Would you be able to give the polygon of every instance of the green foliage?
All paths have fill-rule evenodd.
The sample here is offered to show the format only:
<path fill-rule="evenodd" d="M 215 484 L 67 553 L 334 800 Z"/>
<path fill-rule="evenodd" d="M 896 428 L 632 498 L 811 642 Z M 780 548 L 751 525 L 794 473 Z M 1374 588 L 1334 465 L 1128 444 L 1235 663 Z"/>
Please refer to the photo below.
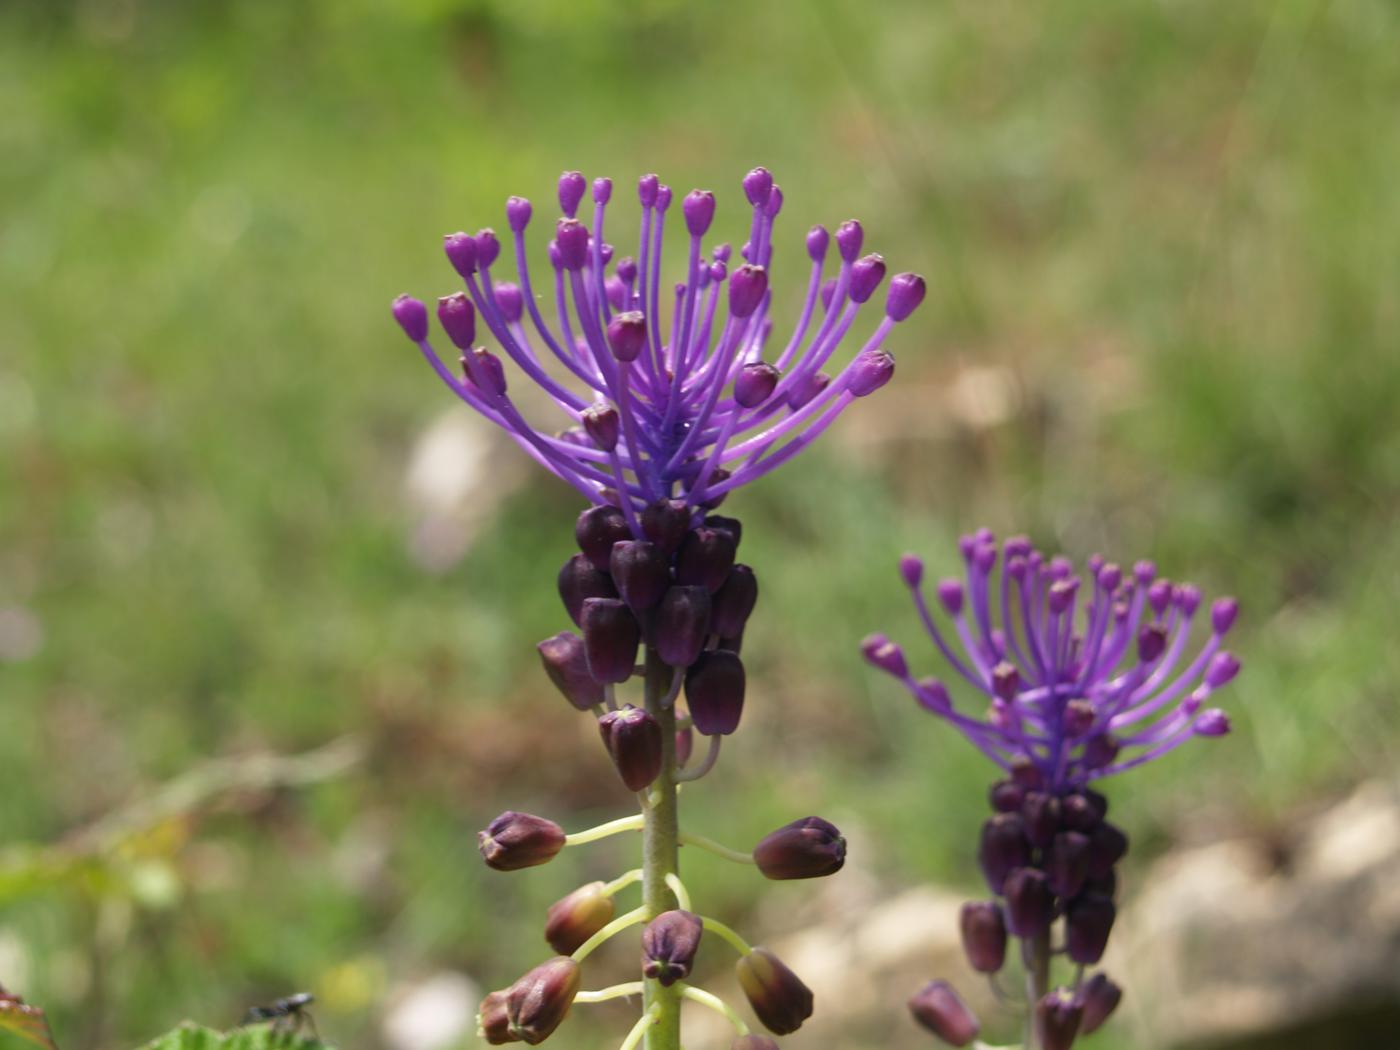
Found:
<path fill-rule="evenodd" d="M 326 1045 L 317 1040 L 273 1024 L 263 1024 L 240 1027 L 227 1032 L 219 1032 L 186 1021 L 166 1034 L 144 1045 L 140 1050 L 316 1050 Z"/>

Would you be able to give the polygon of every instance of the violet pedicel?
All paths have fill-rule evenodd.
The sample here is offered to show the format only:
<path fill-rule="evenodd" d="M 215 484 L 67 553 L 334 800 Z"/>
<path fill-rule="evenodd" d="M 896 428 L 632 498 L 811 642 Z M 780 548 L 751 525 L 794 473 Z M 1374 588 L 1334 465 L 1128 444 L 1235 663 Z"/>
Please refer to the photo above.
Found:
<path fill-rule="evenodd" d="M 923 708 L 947 722 L 1003 771 L 988 795 L 994 815 L 983 824 L 976 858 L 995 900 L 965 904 L 961 919 L 964 948 L 973 968 L 994 978 L 1004 965 L 1009 934 L 1018 941 L 1027 984 L 1026 1050 L 1068 1050 L 1078 1036 L 1096 1030 L 1117 1006 L 1123 992 L 1102 972 L 1086 977 L 1085 969 L 1101 961 L 1115 918 L 1116 865 L 1128 851 L 1127 834 L 1106 819 L 1109 803 L 1093 784 L 1166 755 L 1192 739 L 1220 737 L 1229 731 L 1228 715 L 1206 703 L 1238 674 L 1241 663 L 1221 646 L 1239 611 L 1234 598 L 1218 598 L 1203 616 L 1200 590 L 1160 578 L 1151 562 L 1139 562 L 1129 572 L 1094 555 L 1080 574 L 1065 557 L 1046 558 L 1022 537 L 999 544 L 985 528 L 959 541 L 966 576 L 937 583 L 930 602 L 921 559 L 907 554 L 898 566 L 933 645 L 983 706 L 957 707 L 949 689 L 936 678 L 915 679 L 901 647 L 883 635 L 870 635 L 861 646 L 868 662 L 899 680 Z M 935 982 L 909 1004 L 918 1020 L 956 1046 L 975 1039 L 976 1021 L 943 982 Z M 1052 956 L 1061 954 L 1075 969 L 1070 985 L 1052 988 Z"/>
<path fill-rule="evenodd" d="M 895 363 L 883 342 L 925 297 L 923 278 L 905 272 L 888 278 L 881 256 L 862 253 L 863 229 L 852 220 L 837 228 L 834 265 L 827 266 L 832 236 L 819 225 L 807 234 L 807 291 L 789 335 L 773 344 L 772 233 L 784 199 L 768 171 L 757 167 L 742 180 L 750 210 L 746 241 L 737 258 L 722 243 L 706 259 L 702 246 L 717 209 L 712 193 L 694 190 L 679 204 L 688 252 L 683 282 L 668 290 L 661 279 L 663 234 L 674 195 L 654 174 L 638 181 L 641 220 L 637 256 L 617 258 L 603 231 L 612 181 L 594 179 L 589 210 L 584 176 L 567 171 L 558 183 L 559 218 L 546 251 L 553 276 L 536 285 L 525 258 L 531 202 L 514 196 L 505 204 L 514 268 L 500 264 L 502 243 L 491 229 L 445 237 L 444 249 L 465 288 L 438 301 L 438 322 L 461 359 L 452 369 L 430 344 L 428 307 L 407 295 L 394 300 L 393 317 L 457 398 L 500 427 L 531 458 L 579 492 L 590 504 L 574 526 L 579 550 L 557 575 L 558 592 L 575 627 L 538 644 L 544 671 L 574 709 L 592 713 L 625 788 L 636 792 L 642 812 L 570 836 L 545 818 L 506 812 L 480 834 L 482 855 L 493 868 L 513 870 L 547 862 L 562 849 L 628 831 L 641 831 L 643 864 L 611 881 L 582 886 L 549 909 L 546 938 L 560 955 L 483 1001 L 478 1021 L 489 1043 L 541 1042 L 562 1022 L 573 1004 L 643 994 L 642 1012 L 621 1049 L 680 1050 L 680 1003 L 687 999 L 718 1011 L 734 1023 L 736 1048 L 773 1047 L 721 999 L 685 981 L 699 944 L 723 941 L 739 953 L 739 981 L 762 1023 L 777 1035 L 795 1031 L 812 1012 L 812 992 L 778 958 L 714 919 L 696 913 L 679 872 L 679 846 L 689 844 L 756 867 L 770 879 L 798 879 L 834 874 L 844 863 L 845 841 L 835 827 L 815 816 L 787 825 L 744 854 L 680 828 L 677 785 L 706 776 L 742 716 L 747 681 L 739 651 L 759 590 L 753 568 L 736 562 L 743 530 L 737 520 L 710 513 L 731 493 L 800 454 L 855 400 L 874 394 L 891 379 Z M 641 981 L 581 992 L 579 963 L 616 933 L 643 924 Z M 545 427 L 527 421 L 513 387 L 523 376 L 560 417 Z M 883 283 L 887 289 L 870 334 L 842 353 L 856 320 Z M 640 882 L 642 906 L 619 914 L 612 897 Z M 641 705 L 619 703 L 617 687 L 641 677 Z M 500 353 L 477 346 L 478 322 Z"/>

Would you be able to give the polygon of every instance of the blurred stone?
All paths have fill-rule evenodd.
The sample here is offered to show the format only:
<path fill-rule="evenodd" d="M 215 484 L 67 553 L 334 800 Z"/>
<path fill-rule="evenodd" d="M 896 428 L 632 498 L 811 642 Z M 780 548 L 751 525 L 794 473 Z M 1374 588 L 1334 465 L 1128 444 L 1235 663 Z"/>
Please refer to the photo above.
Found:
<path fill-rule="evenodd" d="M 483 994 L 481 988 L 465 974 L 445 970 L 396 993 L 382 1021 L 381 1029 L 385 1044 L 391 1050 L 440 1050 L 445 1047 L 463 1045 L 474 1030 L 476 1006 Z"/>
<path fill-rule="evenodd" d="M 31 658 L 38 654 L 44 642 L 44 633 L 42 625 L 37 616 L 28 609 L 21 606 L 0 607 L 0 662 L 20 662 Z"/>

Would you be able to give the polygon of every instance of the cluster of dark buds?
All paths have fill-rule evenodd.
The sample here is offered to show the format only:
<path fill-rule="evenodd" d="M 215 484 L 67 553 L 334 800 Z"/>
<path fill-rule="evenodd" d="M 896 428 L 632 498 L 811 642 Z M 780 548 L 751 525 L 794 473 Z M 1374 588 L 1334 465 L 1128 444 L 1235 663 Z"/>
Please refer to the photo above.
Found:
<path fill-rule="evenodd" d="M 1204 704 L 1237 675 L 1240 662 L 1221 646 L 1238 613 L 1234 599 L 1220 598 L 1209 608 L 1209 635 L 1191 659 L 1185 656 L 1202 599 L 1198 588 L 1159 578 L 1151 562 L 1139 562 L 1129 573 L 1095 555 L 1081 577 L 1064 557 L 1047 559 L 1021 537 L 999 544 L 986 529 L 961 540 L 966 579 L 945 579 L 934 590 L 953 631 L 942 630 L 923 591 L 923 562 L 908 554 L 899 566 L 928 634 L 943 656 L 987 704 L 984 712 L 960 711 L 940 680 L 913 678 L 901 648 L 881 634 L 865 639 L 865 659 L 902 682 L 922 707 L 951 724 L 1004 771 L 989 793 L 993 816 L 982 827 L 977 860 L 994 899 L 968 903 L 961 912 L 961 933 L 971 967 L 995 979 L 1006 962 L 1008 938 L 1015 938 L 1026 977 L 1031 1026 L 1039 1050 L 1068 1050 L 1078 1035 L 1096 1030 L 1116 1007 L 1122 992 L 1102 971 L 1086 978 L 1086 969 L 1100 964 L 1116 917 L 1117 866 L 1128 850 L 1128 836 L 1107 819 L 1108 801 L 1089 784 L 1157 758 L 1195 737 L 1218 737 L 1229 731 L 1226 713 Z M 959 1047 L 971 1044 L 980 1032 L 978 1020 L 948 984 L 935 980 L 909 1001 L 914 1017 L 945 1041 Z M 1051 963 L 1061 955 L 1076 967 L 1072 986 L 1052 988 Z"/>
<path fill-rule="evenodd" d="M 574 529 L 579 550 L 558 573 L 559 594 L 577 630 L 561 632 L 538 645 L 546 673 L 572 706 L 597 718 L 600 738 L 626 788 L 638 794 L 641 812 L 571 836 L 544 818 L 506 812 L 480 834 L 481 854 L 494 869 L 513 870 L 546 862 L 563 849 L 619 832 L 642 831 L 644 864 L 637 870 L 577 889 L 548 909 L 546 937 L 558 956 L 482 1002 L 479 1026 L 489 1042 L 539 1042 L 553 1032 L 573 1004 L 642 993 L 644 1012 L 622 1047 L 679 1050 L 679 1004 L 685 998 L 721 1011 L 737 1028 L 736 1049 L 768 1047 L 726 1003 L 685 981 L 704 931 L 737 948 L 739 981 L 759 1020 L 776 1035 L 795 1031 L 812 1012 L 812 993 L 781 961 L 712 918 L 694 913 L 678 869 L 679 846 L 689 844 L 756 867 L 770 879 L 800 879 L 834 874 L 844 864 L 845 842 L 833 825 L 812 816 L 772 833 L 747 854 L 680 829 L 676 788 L 713 770 L 723 738 L 738 729 L 746 696 L 741 640 L 759 592 L 754 571 L 736 560 L 742 533 L 739 521 L 712 513 L 730 492 L 802 453 L 848 406 L 885 386 L 895 369 L 884 340 L 924 299 L 924 281 L 911 273 L 889 278 L 882 315 L 861 347 L 840 367 L 827 370 L 863 309 L 886 281 L 884 258 L 864 253 L 860 223 L 811 228 L 805 243 L 811 264 L 805 298 L 789 338 L 771 348 L 773 227 L 784 197 L 767 170 L 756 168 L 743 179 L 750 229 L 733 270 L 729 245 L 702 250 L 717 208 L 713 194 L 696 189 L 680 203 L 688 240 L 686 273 L 669 299 L 670 323 L 662 322 L 661 243 L 673 192 L 652 174 L 638 181 L 641 220 L 637 256 L 619 258 L 603 235 L 612 180 L 593 180 L 591 225 L 578 216 L 589 185 L 579 172 L 566 172 L 558 182 L 560 217 L 548 245 L 555 326 L 547 324 L 527 266 L 525 236 L 534 210 L 529 201 L 512 196 L 505 207 L 514 247 L 516 281 L 494 271 L 502 247 L 493 230 L 448 235 L 444 250 L 466 287 L 438 301 L 437 321 L 461 356 L 461 373 L 450 370 L 429 342 L 428 308 L 408 295 L 394 301 L 394 317 L 440 378 L 463 402 L 503 429 L 527 454 L 590 501 Z M 642 980 L 594 992 L 579 990 L 579 963 L 614 934 L 642 922 Z M 564 417 L 560 431 L 529 424 L 509 390 L 502 358 L 475 343 L 479 318 L 507 357 Z M 642 906 L 617 916 L 612 896 L 639 881 Z M 642 680 L 641 704 L 618 702 L 617 688 L 635 676 Z M 825 271 L 832 241 L 839 257 L 832 277 Z"/>

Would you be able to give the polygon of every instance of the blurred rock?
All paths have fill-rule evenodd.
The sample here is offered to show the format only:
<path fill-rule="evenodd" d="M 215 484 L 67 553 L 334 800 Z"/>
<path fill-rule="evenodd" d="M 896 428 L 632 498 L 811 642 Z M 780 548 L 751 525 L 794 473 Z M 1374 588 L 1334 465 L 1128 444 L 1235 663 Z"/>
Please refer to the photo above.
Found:
<path fill-rule="evenodd" d="M 385 1044 L 390 1050 L 441 1050 L 447 1046 L 462 1045 L 474 1030 L 476 1007 L 483 993 L 478 985 L 463 973 L 444 971 L 397 992 L 380 1026 Z"/>

